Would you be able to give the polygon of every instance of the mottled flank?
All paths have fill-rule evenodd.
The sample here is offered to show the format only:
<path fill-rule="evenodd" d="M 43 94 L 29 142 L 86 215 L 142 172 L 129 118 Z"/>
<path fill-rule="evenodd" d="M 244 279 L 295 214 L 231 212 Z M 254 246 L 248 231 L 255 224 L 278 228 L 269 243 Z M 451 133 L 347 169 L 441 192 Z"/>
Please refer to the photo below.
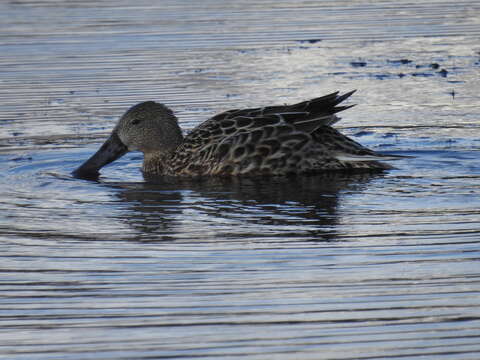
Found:
<path fill-rule="evenodd" d="M 120 156 L 128 150 L 138 150 L 144 153 L 143 172 L 148 175 L 191 176 L 285 175 L 344 170 L 380 170 L 392 168 L 378 160 L 390 160 L 396 157 L 382 155 L 366 148 L 337 131 L 331 126 L 340 119 L 334 114 L 352 106 L 337 106 L 354 93 L 352 91 L 340 96 L 337 92 L 297 104 L 238 110 L 230 110 L 217 115 L 201 124 L 183 139 L 177 120 L 172 111 L 163 105 L 150 101 L 139 104 L 129 109 L 121 119 L 107 142 L 112 148 L 109 153 L 111 157 L 103 156 L 105 146 L 75 172 L 78 177 L 97 173 L 102 166 L 114 160 L 113 154 Z"/>

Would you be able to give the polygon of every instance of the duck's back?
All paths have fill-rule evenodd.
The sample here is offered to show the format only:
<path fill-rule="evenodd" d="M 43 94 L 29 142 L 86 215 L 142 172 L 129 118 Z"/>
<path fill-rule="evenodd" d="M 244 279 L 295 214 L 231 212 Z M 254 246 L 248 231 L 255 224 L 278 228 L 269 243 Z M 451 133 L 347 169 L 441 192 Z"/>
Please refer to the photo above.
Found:
<path fill-rule="evenodd" d="M 376 161 L 379 155 L 348 138 L 330 126 L 339 120 L 334 114 L 350 106 L 336 106 L 354 92 L 350 92 L 341 96 L 335 93 L 319 98 L 292 105 L 239 110 L 232 110 L 219 114 L 203 123 L 186 136 L 183 142 L 177 149 L 164 168 L 167 175 L 201 176 L 206 175 L 279 175 L 309 173 L 316 173 L 324 171 L 356 169 L 386 169 L 390 166 Z"/>

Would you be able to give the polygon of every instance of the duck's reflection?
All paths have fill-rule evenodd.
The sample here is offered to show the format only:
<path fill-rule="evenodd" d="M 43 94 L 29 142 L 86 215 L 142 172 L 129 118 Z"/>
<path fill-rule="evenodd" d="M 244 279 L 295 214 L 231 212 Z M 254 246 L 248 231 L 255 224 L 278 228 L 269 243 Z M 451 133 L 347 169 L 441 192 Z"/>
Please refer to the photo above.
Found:
<path fill-rule="evenodd" d="M 338 221 L 338 207 L 342 197 L 350 193 L 360 191 L 373 179 L 383 175 L 378 174 L 337 174 L 276 178 L 242 178 L 189 180 L 167 179 L 163 178 L 151 179 L 144 183 L 116 184 L 120 191 L 117 193 L 122 202 L 128 203 L 128 213 L 123 220 L 135 229 L 136 239 L 140 241 L 156 241 L 176 239 L 189 240 L 208 240 L 221 238 L 270 237 L 288 238 L 294 237 L 312 240 L 329 241 L 336 239 L 336 225 Z"/>

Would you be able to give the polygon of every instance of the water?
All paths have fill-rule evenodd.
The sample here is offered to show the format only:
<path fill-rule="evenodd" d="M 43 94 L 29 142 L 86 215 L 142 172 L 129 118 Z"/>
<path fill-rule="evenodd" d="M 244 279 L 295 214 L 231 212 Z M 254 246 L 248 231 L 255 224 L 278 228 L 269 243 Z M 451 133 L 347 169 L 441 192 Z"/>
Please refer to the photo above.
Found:
<path fill-rule="evenodd" d="M 319 3 L 299 1 L 206 1 L 196 4 L 180 1 L 93 1 L 75 2 L 34 0 L 1 2 L 0 126 L 0 359 L 111 359 L 182 358 L 315 359 L 478 359 L 480 355 L 480 247 L 479 80 L 480 72 L 480 5 L 474 1 L 424 1 L 416 4 L 400 1 L 323 1 Z M 338 126 L 345 133 L 375 150 L 416 157 L 395 162 L 397 169 L 382 174 L 350 176 L 332 175 L 257 180 L 241 179 L 146 183 L 139 170 L 141 156 L 133 152 L 104 170 L 98 182 L 73 179 L 69 173 L 97 149 L 124 110 L 136 102 L 153 99 L 173 107 L 186 131 L 218 112 L 232 108 L 296 102 L 336 90 L 355 90 L 356 107 L 345 112 Z"/>

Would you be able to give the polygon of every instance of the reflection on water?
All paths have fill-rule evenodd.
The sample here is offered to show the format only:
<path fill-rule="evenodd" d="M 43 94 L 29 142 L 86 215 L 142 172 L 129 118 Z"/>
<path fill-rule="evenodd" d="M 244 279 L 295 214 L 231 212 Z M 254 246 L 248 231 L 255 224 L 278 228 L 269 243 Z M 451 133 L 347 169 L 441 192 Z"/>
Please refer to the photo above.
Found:
<path fill-rule="evenodd" d="M 480 182 L 478 104 L 480 69 L 478 38 L 480 4 L 475 1 L 332 1 L 310 2 L 292 0 L 224 2 L 209 0 L 196 3 L 177 1 L 31 1 L 0 1 L 1 34 L 0 89 L 0 357 L 11 360 L 42 359 L 242 358 L 255 359 L 478 359 L 480 355 L 480 273 L 478 269 L 480 228 Z M 128 154 L 103 172 L 98 182 L 74 179 L 68 174 L 97 149 L 126 108 L 137 102 L 154 99 L 173 107 L 186 130 L 218 112 L 232 108 L 299 101 L 333 91 L 359 89 L 352 101 L 359 105 L 344 113 L 339 128 L 374 150 L 415 156 L 395 163 L 398 168 L 384 173 L 349 176 L 338 174 L 272 179 L 210 179 L 187 181 L 141 178 L 139 154 Z"/>
<path fill-rule="evenodd" d="M 126 220 L 139 233 L 139 239 L 146 240 L 170 239 L 175 238 L 178 229 L 184 232 L 191 228 L 189 236 L 196 239 L 205 241 L 213 235 L 214 239 L 245 238 L 251 236 L 272 238 L 278 236 L 282 238 L 307 235 L 313 239 L 324 240 L 335 240 L 336 212 L 341 192 L 354 189 L 359 190 L 375 174 L 328 174 L 313 176 L 280 178 L 210 179 L 197 180 L 157 179 L 156 183 L 124 184 L 118 185 L 121 190 L 117 194 L 121 201 L 127 203 L 131 212 Z M 198 226 L 212 229 L 206 234 L 196 233 Z"/>

